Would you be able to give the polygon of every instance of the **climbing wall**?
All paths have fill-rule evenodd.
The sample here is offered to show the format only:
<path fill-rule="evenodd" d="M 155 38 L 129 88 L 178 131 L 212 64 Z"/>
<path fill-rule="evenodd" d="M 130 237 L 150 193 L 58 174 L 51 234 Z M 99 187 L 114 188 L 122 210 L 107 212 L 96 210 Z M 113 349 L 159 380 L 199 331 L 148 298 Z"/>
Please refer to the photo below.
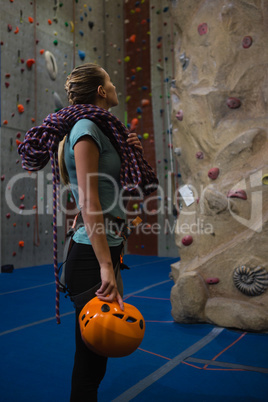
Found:
<path fill-rule="evenodd" d="M 178 251 L 175 245 L 174 234 L 176 223 L 177 213 L 173 204 L 174 189 L 178 186 L 178 164 L 174 157 L 172 141 L 171 111 L 170 104 L 170 89 L 172 85 L 174 76 L 174 30 L 171 18 L 169 1 L 130 1 L 125 2 L 125 63 L 126 85 L 126 122 L 132 131 L 137 133 L 143 145 L 145 158 L 156 170 L 160 183 L 158 191 L 143 199 L 134 200 L 129 205 L 129 218 L 138 215 L 143 219 L 143 223 L 133 235 L 128 239 L 128 252 L 136 254 L 170 256 L 178 256 Z"/>
<path fill-rule="evenodd" d="M 171 118 L 171 99 L 173 95 L 173 102 L 175 97 L 171 92 L 174 85 L 175 71 L 175 55 L 176 49 L 174 46 L 177 34 L 172 17 L 172 9 L 170 1 L 152 0 L 150 4 L 151 34 L 151 64 L 152 96 L 154 131 L 156 154 L 156 168 L 160 184 L 158 192 L 158 202 L 157 206 L 159 231 L 158 240 L 158 255 L 163 256 L 178 256 L 178 250 L 175 244 L 175 232 L 178 213 L 177 207 L 174 203 L 174 196 L 180 182 L 180 174 L 178 161 L 175 156 L 177 151 L 173 146 L 173 141 L 174 131 Z"/>
<path fill-rule="evenodd" d="M 46 115 L 67 105 L 64 84 L 67 76 L 74 66 L 87 62 L 95 62 L 103 66 L 109 73 L 117 88 L 121 105 L 113 110 L 120 119 L 124 119 L 124 78 L 123 1 L 103 1 L 93 0 L 88 3 L 76 0 L 72 1 L 14 1 L 1 2 L 1 132 L 0 136 L 1 146 L 1 234 L 1 266 L 11 264 L 16 268 L 52 263 L 53 238 L 52 231 L 52 178 L 50 165 L 37 173 L 29 173 L 23 170 L 17 152 L 17 146 L 24 137 L 26 131 L 33 126 L 41 124 Z M 65 231 L 66 202 L 72 200 L 68 190 L 62 187 L 60 195 L 60 208 L 58 212 L 58 252 L 60 261 Z"/>
<path fill-rule="evenodd" d="M 268 143 L 267 133 L 268 65 L 267 39 L 268 29 L 268 3 L 256 0 L 213 1 L 173 0 L 172 5 L 172 14 L 177 33 L 175 44 L 176 69 L 172 97 L 173 146 L 179 150 L 176 157 L 179 161 L 182 180 L 175 202 L 180 206 L 176 232 L 176 242 L 182 260 L 172 266 L 172 273 L 175 284 L 171 292 L 172 312 L 174 319 L 179 322 L 207 322 L 222 326 L 251 330 L 268 331 L 268 248 L 268 170 L 267 165 Z"/>

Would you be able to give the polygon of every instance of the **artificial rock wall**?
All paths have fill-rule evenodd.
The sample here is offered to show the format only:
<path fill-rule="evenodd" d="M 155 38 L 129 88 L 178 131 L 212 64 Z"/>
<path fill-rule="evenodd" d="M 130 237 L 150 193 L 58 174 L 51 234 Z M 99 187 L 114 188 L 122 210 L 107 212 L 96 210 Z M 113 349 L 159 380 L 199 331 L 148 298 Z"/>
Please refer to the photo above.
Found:
<path fill-rule="evenodd" d="M 1 198 L 0 259 L 1 265 L 12 265 L 16 268 L 46 264 L 51 264 L 53 260 L 52 205 L 52 178 L 50 165 L 38 173 L 30 174 L 23 170 L 17 152 L 17 145 L 24 137 L 26 131 L 34 125 L 39 125 L 48 114 L 68 104 L 64 89 L 64 85 L 67 75 L 76 65 L 88 62 L 95 62 L 103 66 L 109 73 L 117 88 L 120 104 L 113 112 L 121 119 L 124 119 L 124 40 L 123 36 L 124 24 L 123 0 L 118 1 L 108 0 L 104 1 L 92 0 L 88 3 L 77 0 L 68 1 L 40 0 L 30 1 L 1 1 L 1 26 L 0 30 L 1 40 L 1 113 L 0 156 Z M 58 212 L 58 250 L 59 262 L 62 257 L 62 245 L 64 241 L 66 224 L 66 203 L 71 205 L 71 192 L 62 190 L 61 195 L 61 208 Z"/>
<path fill-rule="evenodd" d="M 267 39 L 268 35 L 268 3 L 260 0 L 216 0 L 212 1 L 181 0 L 172 2 L 174 23 L 178 33 L 176 45 L 176 79 L 172 94 L 173 146 L 180 150 L 177 154 L 184 185 L 178 194 L 177 203 L 180 211 L 176 232 L 176 242 L 182 260 L 172 266 L 174 285 L 171 292 L 172 314 L 177 322 L 207 322 L 222 326 L 249 330 L 268 331 L 268 192 L 267 167 L 268 143 L 267 133 L 268 65 Z"/>

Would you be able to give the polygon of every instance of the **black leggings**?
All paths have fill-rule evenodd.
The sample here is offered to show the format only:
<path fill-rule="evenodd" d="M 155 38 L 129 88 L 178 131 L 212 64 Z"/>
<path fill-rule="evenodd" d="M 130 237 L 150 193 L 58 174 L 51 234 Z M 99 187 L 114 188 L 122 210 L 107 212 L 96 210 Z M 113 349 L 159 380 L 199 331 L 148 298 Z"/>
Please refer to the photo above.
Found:
<path fill-rule="evenodd" d="M 76 309 L 76 348 L 72 378 L 72 385 L 70 402 L 92 401 L 93 402 L 97 401 L 97 393 L 99 385 L 105 375 L 107 362 L 107 358 L 98 355 L 88 349 L 81 338 L 79 323 L 78 319 L 81 309 Z M 79 244 L 74 242 L 67 259 L 66 266 L 66 283 L 72 295 L 78 294 L 90 289 L 101 281 L 100 272 L 100 267 L 94 252 L 92 246 L 83 244 Z M 114 268 L 120 257 L 122 245 L 115 247 L 110 247 L 110 250 Z"/>

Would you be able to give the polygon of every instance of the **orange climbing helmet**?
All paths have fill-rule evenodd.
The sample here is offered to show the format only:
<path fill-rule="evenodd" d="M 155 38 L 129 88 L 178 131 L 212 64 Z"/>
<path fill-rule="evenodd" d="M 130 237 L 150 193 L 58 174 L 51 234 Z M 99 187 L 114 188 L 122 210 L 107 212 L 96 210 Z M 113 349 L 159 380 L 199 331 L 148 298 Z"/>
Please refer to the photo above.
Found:
<path fill-rule="evenodd" d="M 137 308 L 130 304 L 124 303 L 124 311 L 121 310 L 117 301 L 107 303 L 102 301 L 95 297 L 84 306 L 79 316 L 79 322 L 82 338 L 89 349 L 100 355 L 108 357 L 121 357 L 129 355 L 136 350 L 143 340 L 145 329 L 145 324 L 143 316 Z"/>

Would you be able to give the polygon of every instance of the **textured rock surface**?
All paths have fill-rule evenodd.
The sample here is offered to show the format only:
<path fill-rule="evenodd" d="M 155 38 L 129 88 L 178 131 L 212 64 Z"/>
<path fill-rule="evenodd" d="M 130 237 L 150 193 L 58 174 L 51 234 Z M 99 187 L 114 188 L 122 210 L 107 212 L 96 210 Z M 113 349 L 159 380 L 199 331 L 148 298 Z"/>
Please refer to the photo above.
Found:
<path fill-rule="evenodd" d="M 176 47 L 178 51 L 176 63 L 176 82 L 171 94 L 181 101 L 172 104 L 174 148 L 181 148 L 181 155 L 177 156 L 183 182 L 191 187 L 196 201 L 187 207 L 183 199 L 177 199 L 181 209 L 176 229 L 176 242 L 182 260 L 171 267 L 175 284 L 171 292 L 172 314 L 177 322 L 208 322 L 223 326 L 249 330 L 268 331 L 268 308 L 267 274 L 260 278 L 254 277 L 255 267 L 261 267 L 268 273 L 268 186 L 262 183 L 262 177 L 267 174 L 268 134 L 267 104 L 268 100 L 268 55 L 266 41 L 268 33 L 268 3 L 257 0 L 209 1 L 181 0 L 173 2 L 174 23 L 178 33 Z M 235 269 L 242 266 L 249 267 L 253 274 L 240 277 L 248 286 L 254 286 L 259 279 L 264 285 L 264 291 L 256 296 L 248 296 L 235 286 L 233 278 Z M 189 235 L 193 236 L 193 242 L 186 247 L 182 243 L 182 239 Z M 219 169 L 213 178 L 209 173 L 214 167 Z M 217 279 L 216 283 L 209 283 L 209 278 Z M 183 119 L 176 117 L 179 112 Z"/>

